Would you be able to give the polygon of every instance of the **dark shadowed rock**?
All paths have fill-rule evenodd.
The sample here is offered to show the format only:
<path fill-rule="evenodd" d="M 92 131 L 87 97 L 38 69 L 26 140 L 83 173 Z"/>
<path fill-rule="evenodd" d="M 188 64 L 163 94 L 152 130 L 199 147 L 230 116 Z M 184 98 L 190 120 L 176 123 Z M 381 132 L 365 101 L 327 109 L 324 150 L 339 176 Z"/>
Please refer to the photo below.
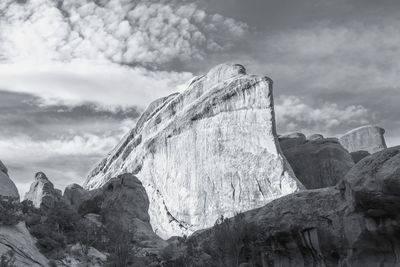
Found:
<path fill-rule="evenodd" d="M 117 177 L 112 179 L 99 189 L 92 191 L 92 194 L 88 200 L 84 201 L 79 209 L 81 214 L 83 215 L 92 213 L 92 217 L 96 214 L 101 214 L 105 225 L 119 225 L 129 231 L 134 233 L 136 240 L 139 240 L 148 247 L 163 247 L 166 243 L 154 233 L 150 224 L 150 218 L 148 213 L 149 205 L 149 200 L 146 192 L 140 181 L 133 174 L 122 174 Z"/>
<path fill-rule="evenodd" d="M 352 130 L 348 132 L 339 138 L 340 142 L 349 152 L 353 152 L 362 150 L 367 151 L 371 154 L 382 150 L 387 148 L 386 143 L 384 137 L 385 130 L 379 127 L 375 126 L 368 125 L 366 126 L 360 127 Z"/>
<path fill-rule="evenodd" d="M 325 139 L 317 139 L 310 141 L 306 141 L 303 143 L 297 143 L 290 146 L 284 143 L 282 150 L 285 156 L 291 165 L 296 176 L 307 189 L 313 189 L 326 187 L 335 185 L 340 180 L 341 180 L 354 164 L 353 160 L 349 153 L 342 147 L 336 138 L 327 138 Z M 287 142 L 285 139 L 283 142 Z"/>
<path fill-rule="evenodd" d="M 306 138 L 304 134 L 300 133 L 290 133 L 292 134 L 280 135 L 279 137 L 279 141 L 281 149 L 283 150 L 299 145 L 303 144 L 306 142 Z"/>
<path fill-rule="evenodd" d="M 352 157 L 354 162 L 357 163 L 364 158 L 372 154 L 368 153 L 370 152 L 364 151 L 360 150 L 362 151 L 351 152 L 350 154 Z"/>
<path fill-rule="evenodd" d="M 244 213 L 244 224 L 253 224 L 255 233 L 247 233 L 244 237 L 255 236 L 251 246 L 252 255 L 245 254 L 245 246 L 238 255 L 238 263 L 250 266 L 281 266 L 292 267 L 323 266 L 360 267 L 399 266 L 400 243 L 400 147 L 395 147 L 372 155 L 362 160 L 352 168 L 343 181 L 336 187 L 325 188 L 294 193 L 276 200 L 261 208 Z M 214 228 L 192 236 L 192 243 L 198 243 L 213 254 L 213 261 L 212 266 L 222 266 L 220 262 L 222 255 L 214 252 L 218 243 L 215 239 Z M 230 235 L 237 235 L 239 231 L 231 231 Z M 236 219 L 231 219 L 230 223 L 234 223 Z M 234 229 L 242 229 L 242 225 Z"/>
<path fill-rule="evenodd" d="M 371 216 L 382 218 L 388 216 L 392 218 L 400 216 L 400 146 L 381 151 L 363 159 L 346 175 L 345 184 L 347 188 L 347 193 L 351 194 L 351 197 L 354 201 L 356 207 L 369 212 Z"/>
<path fill-rule="evenodd" d="M 72 207 L 76 209 L 78 209 L 81 204 L 85 201 L 89 199 L 91 194 L 90 191 L 83 189 L 84 188 L 77 184 L 71 184 L 66 187 L 64 192 L 63 197 L 64 202 L 68 204 Z"/>
<path fill-rule="evenodd" d="M 31 184 L 30 189 L 25 196 L 25 200 L 32 201 L 33 205 L 37 208 L 42 208 L 46 210 L 52 208 L 56 203 L 62 199 L 62 194 L 59 189 L 55 189 L 53 183 L 49 181 L 46 175 L 42 172 L 38 172 L 35 176 L 35 181 Z"/>
<path fill-rule="evenodd" d="M 17 188 L 14 183 L 10 178 L 8 174 L 8 171 L 4 164 L 0 161 L 0 197 L 12 198 L 19 199 L 19 194 Z"/>

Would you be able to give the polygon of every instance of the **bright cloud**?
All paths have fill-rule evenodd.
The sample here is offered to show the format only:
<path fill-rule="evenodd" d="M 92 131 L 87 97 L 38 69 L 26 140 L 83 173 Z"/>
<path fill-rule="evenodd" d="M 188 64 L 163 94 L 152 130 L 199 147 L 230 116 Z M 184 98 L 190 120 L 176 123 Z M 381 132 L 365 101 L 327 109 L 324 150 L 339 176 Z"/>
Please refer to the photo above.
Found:
<path fill-rule="evenodd" d="M 287 132 L 300 131 L 307 133 L 335 133 L 337 128 L 346 128 L 350 129 L 361 125 L 370 123 L 372 117 L 369 111 L 364 107 L 360 105 L 356 106 L 352 105 L 346 107 L 342 107 L 334 103 L 325 102 L 319 106 L 311 106 L 307 104 L 300 98 L 293 96 L 282 96 L 277 99 L 275 107 L 276 117 L 278 128 L 281 133 Z"/>
<path fill-rule="evenodd" d="M 153 71 L 149 71 L 143 68 L 131 68 L 114 64 L 98 62 L 75 61 L 70 63 L 58 63 L 50 62 L 46 64 L 36 65 L 31 62 L 8 64 L 0 64 L 0 88 L 8 91 L 29 93 L 42 98 L 45 104 L 60 104 L 73 105 L 80 104 L 84 102 L 94 102 L 99 103 L 105 106 L 138 106 L 142 108 L 155 99 L 183 89 L 181 85 L 187 82 L 193 75 L 185 72 L 180 73 L 176 72 Z"/>
<path fill-rule="evenodd" d="M 116 63 L 148 65 L 152 67 L 175 60 L 186 61 L 192 59 L 201 59 L 206 53 L 219 51 L 232 46 L 234 42 L 242 39 L 247 31 L 247 24 L 216 14 L 210 14 L 193 3 L 170 1 L 129 1 L 125 0 L 93 1 L 67 0 L 62 1 L 42 0 L 30 0 L 22 3 L 12 0 L 7 0 L 0 3 L 1 48 L 0 55 L 7 60 L 17 61 L 21 59 L 41 60 L 45 59 L 62 61 L 74 59 L 106 59 Z"/>

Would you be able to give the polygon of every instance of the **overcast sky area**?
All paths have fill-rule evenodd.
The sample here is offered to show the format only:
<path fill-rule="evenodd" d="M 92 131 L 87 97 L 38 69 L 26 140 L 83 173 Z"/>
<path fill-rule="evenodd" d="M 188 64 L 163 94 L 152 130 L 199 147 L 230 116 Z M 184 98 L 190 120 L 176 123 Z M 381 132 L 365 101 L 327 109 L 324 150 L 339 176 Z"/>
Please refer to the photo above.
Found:
<path fill-rule="evenodd" d="M 27 191 L 36 172 L 43 171 L 61 189 L 71 183 L 82 183 L 91 167 L 110 151 L 134 124 L 140 113 L 150 101 L 177 91 L 184 90 L 186 82 L 196 75 L 202 74 L 215 65 L 225 62 L 242 63 L 250 73 L 269 76 L 273 79 L 277 125 L 279 133 L 299 131 L 306 133 L 321 133 L 327 136 L 338 136 L 353 128 L 367 124 L 376 124 L 386 129 L 386 139 L 389 146 L 400 145 L 400 0 L 297 0 L 202 0 L 198 1 L 182 0 L 0 0 L 0 158 L 8 168 L 22 195 Z"/>

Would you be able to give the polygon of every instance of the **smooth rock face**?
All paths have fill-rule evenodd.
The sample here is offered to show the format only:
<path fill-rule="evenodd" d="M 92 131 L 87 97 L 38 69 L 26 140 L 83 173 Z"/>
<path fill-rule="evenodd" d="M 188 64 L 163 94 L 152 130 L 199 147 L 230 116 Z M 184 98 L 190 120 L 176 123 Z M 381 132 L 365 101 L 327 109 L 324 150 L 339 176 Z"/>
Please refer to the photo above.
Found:
<path fill-rule="evenodd" d="M 287 142 L 283 145 L 282 150 L 285 156 L 291 165 L 296 176 L 307 189 L 314 189 L 327 187 L 335 185 L 339 180 L 343 179 L 346 174 L 354 165 L 353 159 L 346 149 L 342 147 L 336 138 L 328 138 L 324 139 L 315 139 L 311 141 L 304 141 L 304 143 L 292 143 L 292 146 L 288 146 Z"/>
<path fill-rule="evenodd" d="M 84 211 L 88 213 L 85 218 L 89 215 L 93 218 L 93 213 L 97 213 L 102 214 L 106 227 L 111 224 L 120 226 L 129 231 L 133 232 L 137 240 L 145 240 L 147 245 L 151 244 L 156 247 L 165 245 L 163 240 L 154 233 L 150 224 L 150 218 L 148 213 L 149 205 L 149 200 L 146 192 L 141 182 L 133 174 L 123 174 L 115 178 L 113 178 L 100 188 L 94 191 L 88 200 L 84 201 L 81 206 L 80 212 Z"/>
<path fill-rule="evenodd" d="M 257 256 L 250 266 L 284 266 L 290 267 L 327 266 L 356 267 L 399 266 L 400 241 L 400 146 L 379 152 L 364 159 L 354 166 L 342 183 L 335 187 L 298 192 L 278 199 L 259 209 L 246 212 L 244 216 L 246 223 L 255 225 L 258 241 L 253 242 Z M 199 234 L 196 238 L 209 248 L 213 241 L 212 229 Z M 245 255 L 240 255 L 239 264 L 249 263 Z"/>
<path fill-rule="evenodd" d="M 72 207 L 76 209 L 78 209 L 81 204 L 85 201 L 89 199 L 91 195 L 90 191 L 88 191 L 84 189 L 80 185 L 76 184 L 71 184 L 66 187 L 64 191 L 63 198 L 64 202 L 68 204 Z"/>
<path fill-rule="evenodd" d="M 17 188 L 14 183 L 10 178 L 8 174 L 8 171 L 4 164 L 0 161 L 0 197 L 5 197 L 10 198 L 8 197 L 19 199 L 19 194 Z"/>
<path fill-rule="evenodd" d="M 39 171 L 35 176 L 35 181 L 31 185 L 30 190 L 25 194 L 25 199 L 33 202 L 34 207 L 48 209 L 53 207 L 55 203 L 62 199 L 62 194 L 60 190 L 54 188 L 54 186 L 49 180 L 45 174 Z"/>
<path fill-rule="evenodd" d="M 39 267 L 48 266 L 47 264 L 48 260 L 41 254 L 35 245 L 36 241 L 30 234 L 26 227 L 24 222 L 20 222 L 20 223 L 14 226 L 0 226 L 0 256 L 5 254 L 10 251 L 14 252 L 15 258 L 15 262 L 13 266 L 24 267 Z"/>
<path fill-rule="evenodd" d="M 386 143 L 384 137 L 385 130 L 379 127 L 368 125 L 369 126 L 364 126 L 350 131 L 339 138 L 340 143 L 350 152 L 354 152 L 362 150 L 366 151 L 372 154 L 387 148 Z"/>
<path fill-rule="evenodd" d="M 272 91 L 272 82 L 269 78 L 247 75 L 244 67 L 240 65 L 220 65 L 213 69 L 206 75 L 193 79 L 188 89 L 180 94 L 175 94 L 152 103 L 139 120 L 136 126 L 125 138 L 89 175 L 84 186 L 87 190 L 101 187 L 111 178 L 123 173 L 131 172 L 139 177 L 149 196 L 150 204 L 149 211 L 151 224 L 157 234 L 164 238 L 176 235 L 189 234 L 196 230 L 212 226 L 221 215 L 232 216 L 235 212 L 249 210 L 263 205 L 276 198 L 303 188 L 294 175 L 291 168 L 282 155 L 276 137 Z"/>

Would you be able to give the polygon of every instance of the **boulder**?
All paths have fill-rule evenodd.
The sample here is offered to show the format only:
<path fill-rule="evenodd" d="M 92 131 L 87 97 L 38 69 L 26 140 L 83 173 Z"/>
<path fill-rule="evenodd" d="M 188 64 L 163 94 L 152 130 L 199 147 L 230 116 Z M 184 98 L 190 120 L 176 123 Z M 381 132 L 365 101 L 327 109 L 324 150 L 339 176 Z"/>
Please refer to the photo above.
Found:
<path fill-rule="evenodd" d="M 358 151 L 352 152 L 350 154 L 352 157 L 354 162 L 357 163 L 364 158 L 372 154 L 369 153 L 369 152 L 361 150 L 362 151 Z"/>
<path fill-rule="evenodd" d="M 10 178 L 8 174 L 8 171 L 4 164 L 0 161 L 0 197 L 3 198 L 14 198 L 19 200 L 19 194 L 16 186 L 12 180 Z"/>
<path fill-rule="evenodd" d="M 280 266 L 295 267 L 318 266 L 364 267 L 387 266 L 398 266 L 400 249 L 400 146 L 376 153 L 362 160 L 351 169 L 342 182 L 334 187 L 298 192 L 275 200 L 261 208 L 247 212 L 236 218 L 229 220 L 229 223 L 236 224 L 235 231 L 228 231 L 226 235 L 232 235 L 240 240 L 244 238 L 252 238 L 251 246 L 244 246 L 237 255 L 237 263 L 252 266 Z M 213 251 L 213 262 L 207 262 L 211 266 L 223 266 L 224 256 L 218 252 L 215 228 L 194 235 L 190 243 L 196 243 L 208 251 Z M 242 229 L 253 229 L 244 233 Z"/>
<path fill-rule="evenodd" d="M 325 138 L 306 141 L 293 146 L 288 146 L 285 144 L 282 151 L 292 167 L 296 176 L 307 189 L 311 189 L 322 188 L 336 185 L 337 182 L 344 178 L 347 172 L 353 167 L 354 163 L 352 158 L 348 151 L 342 147 L 336 138 Z"/>
<path fill-rule="evenodd" d="M 83 202 L 89 199 L 91 194 L 90 191 L 85 190 L 83 187 L 77 184 L 71 184 L 66 187 L 64 191 L 63 198 L 64 202 L 66 203 L 77 210 L 82 203 Z"/>
<path fill-rule="evenodd" d="M 292 134 L 280 135 L 279 137 L 279 141 L 281 149 L 283 150 L 299 145 L 306 143 L 306 138 L 304 134 L 300 133 L 290 133 Z"/>
<path fill-rule="evenodd" d="M 112 178 L 124 173 L 132 173 L 139 177 L 149 196 L 149 207 L 150 221 L 156 233 L 166 239 L 174 235 L 188 235 L 197 230 L 212 226 L 221 215 L 232 216 L 237 212 L 253 209 L 264 205 L 275 198 L 303 189 L 281 152 L 277 138 L 275 123 L 271 79 L 247 74 L 245 68 L 240 65 L 221 64 L 204 75 L 195 78 L 184 92 L 166 97 L 153 102 L 140 118 L 136 125 L 114 150 L 91 171 L 84 185 L 85 189 L 95 189 L 104 185 Z"/>
<path fill-rule="evenodd" d="M 105 185 L 98 189 L 93 191 L 89 199 L 83 202 L 80 208 L 80 213 L 93 223 L 98 224 L 99 218 L 94 214 L 101 214 L 103 218 L 105 227 L 109 227 L 116 226 L 121 227 L 126 231 L 132 232 L 136 239 L 146 244 L 146 247 L 163 247 L 166 243 L 154 233 L 150 224 L 150 217 L 148 213 L 149 205 L 149 200 L 146 192 L 141 182 L 134 175 L 126 173 L 111 179 Z"/>
<path fill-rule="evenodd" d="M 348 132 L 339 138 L 341 144 L 350 152 L 354 152 L 362 150 L 366 151 L 372 154 L 387 148 L 384 136 L 385 130 L 377 126 L 367 125 L 368 126 L 363 126 L 352 130 Z"/>
<path fill-rule="evenodd" d="M 307 140 L 311 141 L 316 140 L 322 139 L 324 138 L 323 135 L 319 134 L 313 134 L 308 136 L 307 135 Z"/>
<path fill-rule="evenodd" d="M 32 201 L 33 205 L 37 208 L 41 208 L 46 210 L 54 207 L 55 203 L 62 200 L 62 194 L 59 189 L 55 189 L 53 183 L 49 181 L 46 175 L 42 172 L 38 172 L 35 176 L 35 181 L 31 184 L 30 189 L 25 196 L 25 200 Z"/>

